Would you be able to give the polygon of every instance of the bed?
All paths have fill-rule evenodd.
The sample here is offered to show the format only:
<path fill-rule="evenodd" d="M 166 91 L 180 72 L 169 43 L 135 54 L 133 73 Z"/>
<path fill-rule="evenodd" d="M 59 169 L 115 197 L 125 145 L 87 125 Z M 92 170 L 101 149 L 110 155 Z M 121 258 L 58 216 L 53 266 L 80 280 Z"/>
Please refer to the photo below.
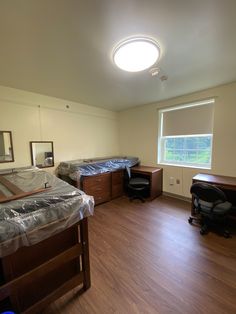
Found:
<path fill-rule="evenodd" d="M 93 198 L 47 172 L 37 169 L 27 169 L 20 171 L 12 171 L 12 173 L 0 173 L 0 312 L 10 308 L 19 313 L 39 313 L 50 303 L 73 288 L 78 286 L 82 292 L 90 287 L 89 253 L 88 234 L 88 216 L 93 215 L 94 203 Z"/>
<path fill-rule="evenodd" d="M 110 157 L 89 159 L 61 162 L 57 169 L 57 174 L 61 179 L 82 190 L 86 193 L 93 196 L 95 201 L 95 205 L 98 205 L 102 203 L 107 202 L 123 195 L 125 191 L 125 167 L 132 167 L 139 164 L 139 158 L 135 157 L 119 156 Z"/>
<path fill-rule="evenodd" d="M 112 157 L 108 157 L 88 159 L 81 159 L 69 161 L 65 161 L 60 163 L 57 169 L 57 174 L 66 181 L 69 180 L 69 183 L 71 180 L 79 182 L 82 176 L 92 176 L 122 169 L 124 169 L 127 167 L 132 167 L 139 164 L 140 161 L 138 157 L 118 156 L 114 156 Z"/>

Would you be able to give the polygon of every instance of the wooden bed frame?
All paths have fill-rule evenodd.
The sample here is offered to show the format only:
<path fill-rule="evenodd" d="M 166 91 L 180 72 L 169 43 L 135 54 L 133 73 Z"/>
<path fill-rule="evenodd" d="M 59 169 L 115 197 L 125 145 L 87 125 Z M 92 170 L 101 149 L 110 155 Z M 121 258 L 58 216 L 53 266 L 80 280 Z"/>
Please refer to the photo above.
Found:
<path fill-rule="evenodd" d="M 3 203 L 29 196 L 35 194 L 43 192 L 47 191 L 45 190 L 51 188 L 47 186 L 47 183 L 45 183 L 45 187 L 43 188 L 27 192 L 25 192 L 19 188 L 11 182 L 4 177 L 4 175 L 0 175 L 0 183 L 8 189 L 13 195 L 8 197 L 4 195 L 0 189 L 0 203 Z"/>
<path fill-rule="evenodd" d="M 29 247 L 22 247 L 14 253 L 0 259 L 0 312 L 10 308 L 18 313 L 41 313 L 45 307 L 58 298 L 75 287 L 80 286 L 79 292 L 87 290 L 90 286 L 89 246 L 88 237 L 88 221 L 86 217 L 84 219 L 63 231 Z"/>

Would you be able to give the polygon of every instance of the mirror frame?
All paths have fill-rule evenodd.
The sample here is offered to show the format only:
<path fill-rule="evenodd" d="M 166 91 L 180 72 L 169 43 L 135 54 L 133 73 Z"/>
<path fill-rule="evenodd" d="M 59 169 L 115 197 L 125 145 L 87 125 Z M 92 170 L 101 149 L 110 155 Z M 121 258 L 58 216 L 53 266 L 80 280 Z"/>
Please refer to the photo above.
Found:
<path fill-rule="evenodd" d="M 31 157 L 31 162 L 32 166 L 34 166 L 40 168 L 45 168 L 54 167 L 54 152 L 53 141 L 30 141 L 30 145 Z M 41 166 L 41 167 L 37 165 L 34 165 L 33 152 L 33 144 L 37 144 L 38 143 L 50 143 L 52 147 L 52 151 L 53 159 L 52 165 L 45 166 Z"/>
<path fill-rule="evenodd" d="M 10 131 L 0 130 L 0 132 L 7 133 L 9 133 L 10 139 L 11 148 L 12 154 L 12 160 L 7 160 L 5 161 L 6 160 L 1 161 L 0 159 L 0 163 L 4 163 L 13 162 L 15 161 L 14 156 L 13 142 L 12 139 L 12 132 Z"/>

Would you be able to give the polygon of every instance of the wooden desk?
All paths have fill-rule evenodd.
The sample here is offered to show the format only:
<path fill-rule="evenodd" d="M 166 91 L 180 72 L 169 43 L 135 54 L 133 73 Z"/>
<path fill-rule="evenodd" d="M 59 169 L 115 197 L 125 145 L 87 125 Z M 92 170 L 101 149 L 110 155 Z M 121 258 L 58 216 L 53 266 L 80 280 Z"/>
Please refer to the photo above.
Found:
<path fill-rule="evenodd" d="M 152 200 L 158 196 L 162 194 L 163 176 L 163 169 L 161 168 L 145 166 L 138 166 L 136 167 L 132 167 L 131 169 L 131 173 L 135 175 L 137 174 L 139 176 L 146 177 L 149 179 L 150 183 L 150 194 L 148 200 Z"/>
<path fill-rule="evenodd" d="M 210 174 L 204 174 L 200 173 L 193 177 L 192 182 L 194 183 L 198 182 L 202 182 L 214 185 L 218 187 L 222 190 L 224 191 L 229 202 L 231 202 L 235 207 L 236 205 L 236 178 L 234 177 Z M 191 214 L 194 215 L 194 209 L 192 204 L 192 207 Z"/>

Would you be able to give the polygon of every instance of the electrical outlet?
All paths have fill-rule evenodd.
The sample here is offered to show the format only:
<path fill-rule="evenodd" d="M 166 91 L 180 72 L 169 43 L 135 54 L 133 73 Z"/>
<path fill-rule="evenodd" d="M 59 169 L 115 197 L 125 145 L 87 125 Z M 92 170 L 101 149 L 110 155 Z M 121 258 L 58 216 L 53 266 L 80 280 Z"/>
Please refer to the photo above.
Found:
<path fill-rule="evenodd" d="M 176 184 L 180 184 L 180 179 L 176 179 Z"/>

